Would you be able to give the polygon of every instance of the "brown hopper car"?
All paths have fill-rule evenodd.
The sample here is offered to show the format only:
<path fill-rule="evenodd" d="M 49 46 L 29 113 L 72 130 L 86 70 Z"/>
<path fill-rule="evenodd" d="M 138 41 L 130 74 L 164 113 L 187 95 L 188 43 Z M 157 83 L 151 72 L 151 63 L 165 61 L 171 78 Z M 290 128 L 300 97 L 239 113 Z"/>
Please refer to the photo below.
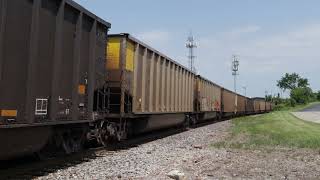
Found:
<path fill-rule="evenodd" d="M 200 76 L 196 76 L 195 97 L 195 112 L 197 112 L 198 113 L 197 120 L 206 120 L 218 117 L 219 118 L 221 118 L 221 92 L 222 88 L 218 85 Z"/>
<path fill-rule="evenodd" d="M 109 35 L 108 51 L 108 55 L 106 68 L 108 72 L 108 92 L 110 92 L 110 98 L 105 102 L 109 110 L 111 118 L 114 117 L 125 119 L 123 125 L 126 128 L 130 128 L 133 134 L 183 124 L 187 115 L 193 112 L 193 99 L 194 93 L 193 91 L 195 74 L 173 60 L 133 37 L 128 34 Z M 119 123 L 116 118 L 116 123 Z"/>
<path fill-rule="evenodd" d="M 246 111 L 247 97 L 243 96 L 238 94 L 237 97 L 237 113 L 241 115 L 243 115 L 247 112 Z"/>
<path fill-rule="evenodd" d="M 236 95 L 235 93 L 231 91 L 226 89 L 222 89 L 222 110 L 224 114 L 224 116 L 229 116 L 233 115 L 237 112 L 236 101 Z"/>
<path fill-rule="evenodd" d="M 106 72 L 104 68 L 105 45 L 110 24 L 97 17 L 77 4 L 70 0 L 0 0 L 0 136 L 1 140 L 0 159 L 4 159 L 37 151 L 43 147 L 49 138 L 57 132 L 55 128 L 61 130 L 59 135 L 63 136 L 65 132 L 70 134 L 74 133 L 67 130 L 72 126 L 80 128 L 84 122 L 92 121 L 100 115 L 94 105 L 98 105 L 94 99 L 94 94 L 99 95 L 99 89 L 103 87 Z M 63 127 L 59 124 L 70 124 Z"/>
<path fill-rule="evenodd" d="M 254 104 L 255 104 L 253 99 L 247 98 L 246 113 L 247 114 L 254 114 L 255 112 Z"/>

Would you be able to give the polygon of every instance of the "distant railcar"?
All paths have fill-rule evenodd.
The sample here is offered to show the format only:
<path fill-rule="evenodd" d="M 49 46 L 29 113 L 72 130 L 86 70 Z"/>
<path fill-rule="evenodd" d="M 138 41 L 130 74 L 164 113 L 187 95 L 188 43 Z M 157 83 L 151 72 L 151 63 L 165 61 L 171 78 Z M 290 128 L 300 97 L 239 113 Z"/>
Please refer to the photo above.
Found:
<path fill-rule="evenodd" d="M 245 115 L 246 114 L 246 110 L 247 98 L 244 96 L 237 94 L 237 114 L 241 115 Z"/>
<path fill-rule="evenodd" d="M 222 87 L 198 75 L 196 78 L 195 95 L 195 111 L 197 114 L 196 118 L 198 122 L 199 121 L 200 121 L 217 118 L 220 119 L 222 115 L 221 107 L 222 101 L 221 103 L 221 98 L 222 94 L 221 93 Z"/>
<path fill-rule="evenodd" d="M 255 104 L 253 99 L 249 98 L 247 98 L 246 110 L 246 114 L 254 114 L 255 112 Z"/>
<path fill-rule="evenodd" d="M 252 98 L 254 102 L 254 105 L 255 113 L 263 113 L 267 111 L 267 103 L 264 98 Z"/>
<path fill-rule="evenodd" d="M 223 116 L 225 117 L 229 117 L 235 115 L 237 111 L 236 106 L 236 94 L 233 92 L 229 90 L 223 88 L 222 91 L 222 108 Z"/>

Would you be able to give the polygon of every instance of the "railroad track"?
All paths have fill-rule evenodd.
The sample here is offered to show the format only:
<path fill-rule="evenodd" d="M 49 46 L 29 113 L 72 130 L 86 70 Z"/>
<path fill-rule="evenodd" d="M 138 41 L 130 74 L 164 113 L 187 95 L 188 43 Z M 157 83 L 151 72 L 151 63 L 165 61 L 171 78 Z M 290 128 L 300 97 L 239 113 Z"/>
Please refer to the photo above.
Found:
<path fill-rule="evenodd" d="M 21 158 L 14 160 L 2 162 L 0 164 L 0 179 L 30 179 L 43 176 L 47 174 L 55 172 L 59 170 L 74 166 L 75 166 L 84 162 L 87 162 L 93 159 L 98 158 L 101 156 L 112 155 L 120 151 L 134 147 L 159 139 L 180 133 L 184 131 L 183 129 L 171 128 L 169 129 L 161 130 L 150 133 L 143 134 L 122 142 L 114 144 L 109 147 L 91 147 L 85 151 L 78 153 L 70 155 L 60 155 L 56 157 L 43 160 L 39 160 L 36 156 L 32 156 Z M 217 121 L 207 121 L 196 125 L 191 128 L 197 128 L 220 122 L 216 120 Z M 230 118 L 226 118 L 220 121 L 224 121 Z"/>
<path fill-rule="evenodd" d="M 120 143 L 114 145 L 107 148 L 103 147 L 99 147 L 91 148 L 83 152 L 70 155 L 66 156 L 61 156 L 49 159 L 43 160 L 31 156 L 18 159 L 11 161 L 3 162 L 0 166 L 0 179 L 30 179 L 54 172 L 60 169 L 64 169 L 97 158 L 101 156 L 112 155 L 117 152 L 126 149 L 161 138 L 162 138 L 181 132 L 181 130 L 175 130 L 173 129 L 168 132 L 159 132 L 150 134 L 144 137 L 143 136 L 134 138 L 130 140 Z"/>
<path fill-rule="evenodd" d="M 70 155 L 65 155 L 43 160 L 39 160 L 36 156 L 32 156 L 21 158 L 15 160 L 2 162 L 0 164 L 0 179 L 30 179 L 41 176 L 63 169 L 74 166 L 81 163 L 97 158 L 100 156 L 111 155 L 119 151 L 127 149 L 158 139 L 166 137 L 182 132 L 182 130 L 178 129 L 168 129 L 138 136 L 123 142 L 115 144 L 107 148 L 103 147 L 93 147 L 86 150 L 86 151 Z"/>

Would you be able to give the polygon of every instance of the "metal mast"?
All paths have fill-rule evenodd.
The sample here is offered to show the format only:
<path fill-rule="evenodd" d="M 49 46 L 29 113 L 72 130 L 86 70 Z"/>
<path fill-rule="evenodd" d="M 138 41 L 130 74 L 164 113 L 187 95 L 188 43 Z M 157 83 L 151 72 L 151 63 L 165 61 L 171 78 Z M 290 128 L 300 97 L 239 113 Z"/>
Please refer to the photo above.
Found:
<path fill-rule="evenodd" d="M 236 76 L 240 74 L 238 74 L 239 68 L 239 60 L 237 56 L 235 55 L 233 55 L 232 60 L 232 74 L 234 77 L 234 90 L 235 94 L 237 92 L 236 81 Z"/>
<path fill-rule="evenodd" d="M 242 88 L 244 89 L 244 94 L 246 97 L 247 93 L 247 86 L 243 86 Z"/>
<path fill-rule="evenodd" d="M 194 40 L 194 38 L 191 32 L 187 40 L 186 47 L 188 48 L 189 52 L 188 59 L 189 57 L 189 67 L 191 71 L 195 73 L 196 71 L 194 63 L 195 58 L 194 53 L 194 49 L 198 47 L 197 46 Z"/>
<path fill-rule="evenodd" d="M 235 55 L 233 55 L 232 60 L 233 58 L 232 63 L 232 74 L 234 77 L 234 92 L 237 93 L 236 80 L 236 76 L 240 74 L 238 74 L 239 61 L 237 56 Z M 237 113 L 238 105 L 238 96 L 236 96 L 235 99 L 235 113 L 234 111 L 235 115 Z"/>

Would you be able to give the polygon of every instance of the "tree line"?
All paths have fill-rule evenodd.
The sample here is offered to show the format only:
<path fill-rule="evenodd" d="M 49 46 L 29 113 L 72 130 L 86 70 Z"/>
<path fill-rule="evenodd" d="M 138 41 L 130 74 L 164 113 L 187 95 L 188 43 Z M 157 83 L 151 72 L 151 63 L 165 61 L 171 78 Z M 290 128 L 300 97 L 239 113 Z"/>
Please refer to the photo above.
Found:
<path fill-rule="evenodd" d="M 286 73 L 281 79 L 277 81 L 277 86 L 281 89 L 283 93 L 288 92 L 289 92 L 290 96 L 290 98 L 286 99 L 281 98 L 279 93 L 278 96 L 273 99 L 276 104 L 285 103 L 292 105 L 290 106 L 294 106 L 298 104 L 304 104 L 315 101 L 320 101 L 320 91 L 316 92 L 312 92 L 314 91 L 310 88 L 309 80 L 307 78 L 301 77 L 299 74 L 295 73 L 291 73 L 293 74 Z M 266 97 L 269 98 L 271 97 Z"/>

